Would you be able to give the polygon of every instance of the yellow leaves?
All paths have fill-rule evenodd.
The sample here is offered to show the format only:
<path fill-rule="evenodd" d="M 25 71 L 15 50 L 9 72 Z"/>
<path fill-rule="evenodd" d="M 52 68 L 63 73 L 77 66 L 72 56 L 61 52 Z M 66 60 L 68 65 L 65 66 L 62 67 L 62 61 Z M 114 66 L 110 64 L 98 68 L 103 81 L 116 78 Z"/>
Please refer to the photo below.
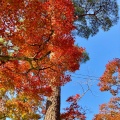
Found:
<path fill-rule="evenodd" d="M 0 37 L 0 43 L 3 43 L 4 42 L 4 38 Z"/>
<path fill-rule="evenodd" d="M 19 21 L 21 23 L 25 21 L 25 18 L 20 18 Z"/>
<path fill-rule="evenodd" d="M 24 95 L 22 96 L 20 94 L 19 98 L 17 95 L 16 98 L 10 99 L 6 101 L 5 106 L 7 109 L 6 108 L 6 113 L 5 113 L 7 117 L 12 118 L 10 119 L 16 120 L 20 119 L 25 120 L 32 118 L 34 119 L 35 118 L 37 120 L 37 118 L 41 117 L 37 114 L 36 113 L 37 107 L 35 101 L 27 98 L 26 101 L 22 100 L 24 97 Z M 22 99 L 20 98 L 22 97 Z"/>
<path fill-rule="evenodd" d="M 23 103 L 17 100 L 13 99 L 12 100 L 8 100 L 6 103 L 7 111 L 8 111 L 8 115 L 11 119 L 12 115 L 13 117 L 15 113 L 16 116 L 18 116 L 19 114 L 24 113 L 22 114 L 26 115 L 24 114 L 25 110 L 23 106 Z M 18 114 L 18 115 L 17 115 L 17 114 Z"/>
<path fill-rule="evenodd" d="M 26 117 L 27 113 L 23 113 L 21 117 L 24 119 Z"/>
<path fill-rule="evenodd" d="M 0 87 L 0 98 L 5 95 L 6 91 L 6 89 L 2 87 Z"/>
<path fill-rule="evenodd" d="M 11 48 L 13 49 L 12 50 L 18 51 L 19 49 L 19 47 L 15 46 Z"/>
<path fill-rule="evenodd" d="M 37 68 L 38 67 L 38 63 L 37 65 L 36 61 L 32 61 L 32 63 L 31 63 L 33 68 Z"/>

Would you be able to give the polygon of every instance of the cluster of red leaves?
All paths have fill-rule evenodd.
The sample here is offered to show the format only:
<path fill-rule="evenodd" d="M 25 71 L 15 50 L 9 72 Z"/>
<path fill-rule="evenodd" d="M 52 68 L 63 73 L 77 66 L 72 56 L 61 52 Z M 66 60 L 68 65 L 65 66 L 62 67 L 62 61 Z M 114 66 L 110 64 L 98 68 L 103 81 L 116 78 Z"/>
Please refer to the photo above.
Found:
<path fill-rule="evenodd" d="M 99 114 L 95 115 L 94 120 L 120 120 L 120 97 L 113 97 L 115 98 L 111 98 L 110 102 L 106 104 L 102 104 L 100 107 L 100 111 Z"/>
<path fill-rule="evenodd" d="M 80 95 L 78 94 L 77 94 L 74 96 L 69 97 L 66 101 L 70 103 L 70 106 L 64 109 L 65 111 L 65 112 L 61 114 L 61 119 L 64 120 L 72 120 L 76 119 L 81 120 L 85 120 L 86 118 L 85 113 L 82 113 L 82 108 L 78 105 L 77 101 L 80 99 Z"/>
<path fill-rule="evenodd" d="M 110 90 L 110 91 L 112 95 L 116 95 L 119 91 L 120 87 L 120 59 L 114 59 L 114 60 L 110 62 L 106 65 L 106 69 L 103 75 L 100 79 L 100 83 L 99 84 L 101 92 L 102 91 L 106 91 Z"/>

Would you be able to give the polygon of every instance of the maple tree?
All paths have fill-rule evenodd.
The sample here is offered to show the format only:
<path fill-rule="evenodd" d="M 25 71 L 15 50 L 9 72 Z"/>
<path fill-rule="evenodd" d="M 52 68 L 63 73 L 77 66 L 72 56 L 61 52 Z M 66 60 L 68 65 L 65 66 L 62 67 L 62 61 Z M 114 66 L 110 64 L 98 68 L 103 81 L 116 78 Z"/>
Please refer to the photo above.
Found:
<path fill-rule="evenodd" d="M 26 119 L 31 118 L 38 119 L 41 112 L 40 110 L 39 112 L 39 107 L 45 96 L 50 96 L 54 87 L 62 85 L 69 81 L 70 81 L 70 76 L 63 73 L 67 70 L 74 71 L 79 69 L 79 63 L 82 57 L 82 55 L 85 50 L 81 48 L 74 45 L 74 40 L 70 32 L 75 28 L 73 25 L 74 20 L 73 11 L 74 13 L 72 2 L 68 0 L 54 1 L 50 0 L 46 2 L 41 2 L 38 0 L 2 0 L 0 3 L 0 14 L 1 18 L 0 25 L 1 26 L 0 30 L 1 36 L 0 40 L 1 46 L 1 53 L 0 58 L 1 62 L 0 69 L 0 85 L 1 99 L 3 107 L 2 113 L 1 117 L 8 117 L 14 119 Z M 37 114 L 38 110 L 39 114 Z"/>
<path fill-rule="evenodd" d="M 87 0 L 85 1 L 79 0 L 72 0 L 75 9 L 74 16 L 78 18 L 76 19 L 75 20 L 74 24 L 76 27 L 76 29 L 78 33 L 81 37 L 89 38 L 87 37 L 92 36 L 96 34 L 99 30 L 101 28 L 105 31 L 109 30 L 111 26 L 112 26 L 117 23 L 118 19 L 118 7 L 116 1 L 117 0 L 111 1 L 113 0 L 105 0 L 107 1 L 102 0 L 98 1 L 90 0 L 91 1 Z M 58 88 L 56 94 L 54 94 L 51 96 L 50 101 L 48 101 L 48 105 L 51 105 L 51 103 L 59 103 L 55 105 L 59 107 L 56 108 L 59 108 L 60 108 L 60 94 L 60 88 Z M 51 109 L 46 116 L 48 116 L 49 117 L 45 120 L 49 120 L 51 112 L 53 108 L 51 108 Z M 54 99 L 52 96 L 53 96 L 59 95 L 56 97 L 56 101 L 52 99 Z M 59 109 L 58 110 L 58 112 L 56 116 L 59 118 L 58 115 L 60 113 Z M 72 32 L 75 33 L 76 31 Z M 114 11 L 113 9 L 114 7 Z M 55 90 L 56 92 L 56 89 Z M 55 106 L 54 107 L 55 109 Z"/>
<path fill-rule="evenodd" d="M 71 80 L 69 75 L 64 72 L 69 71 L 73 72 L 79 69 L 80 62 L 84 61 L 85 53 L 85 49 L 81 47 L 74 45 L 74 38 L 71 32 L 77 28 L 74 22 L 80 20 L 81 17 L 82 16 L 85 21 L 85 11 L 80 17 L 78 10 L 83 7 L 79 6 L 73 6 L 79 1 L 63 0 L 1 0 L 0 3 L 0 66 L 0 101 L 1 105 L 0 114 L 1 119 L 5 119 L 6 117 L 14 119 L 31 119 L 38 120 L 45 113 L 45 120 L 55 119 L 60 120 L 60 87 Z M 79 107 L 74 99 L 71 105 L 66 114 L 70 117 L 74 117 L 77 113 L 77 117 L 83 115 L 81 119 L 85 119 L 85 116 L 81 112 L 77 110 Z M 112 13 L 115 13 L 115 19 L 108 19 L 109 17 L 105 18 L 109 21 L 106 27 L 108 29 L 114 24 L 117 19 L 117 7 L 115 7 L 116 4 L 113 4 L 116 10 Z M 86 33 L 81 31 L 81 26 L 78 33 Z M 45 97 L 47 97 L 47 106 L 45 101 Z M 101 8 L 101 6 L 100 6 L 94 10 Z M 72 114 L 72 108 L 75 111 Z M 100 24 L 95 28 L 99 28 Z M 86 1 L 90 4 L 92 2 Z M 117 3 L 115 1 L 112 3 Z M 102 8 L 99 12 L 103 10 Z M 83 35 L 84 37 L 87 35 Z"/>

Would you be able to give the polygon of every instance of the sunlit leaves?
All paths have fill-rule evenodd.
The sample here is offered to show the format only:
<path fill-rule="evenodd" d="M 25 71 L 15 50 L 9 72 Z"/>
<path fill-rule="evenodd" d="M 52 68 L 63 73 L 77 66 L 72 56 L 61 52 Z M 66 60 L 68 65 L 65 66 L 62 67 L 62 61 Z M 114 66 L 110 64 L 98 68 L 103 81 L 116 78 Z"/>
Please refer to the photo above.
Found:
<path fill-rule="evenodd" d="M 106 69 L 103 75 L 100 79 L 100 84 L 99 82 L 100 90 L 103 91 L 108 91 L 109 90 L 113 96 L 114 95 L 115 95 L 119 93 L 120 85 L 120 59 L 114 59 L 114 60 L 109 62 L 106 66 Z"/>
<path fill-rule="evenodd" d="M 0 75 L 1 99 L 2 101 L 5 95 L 8 98 L 4 101 L 5 113 L 1 114 L 5 117 L 8 117 L 14 119 L 38 119 L 39 116 L 35 113 L 38 112 L 39 106 L 42 108 L 41 102 L 45 96 L 50 96 L 52 92 L 51 86 L 59 86 L 63 85 L 71 80 L 69 75 L 63 74 L 68 70 L 73 72 L 79 68 L 79 63 L 83 57 L 83 53 L 84 49 L 74 45 L 74 39 L 72 35 L 71 36 L 71 31 L 75 29 L 73 23 L 75 19 L 74 16 L 74 7 L 71 0 L 57 0 L 53 1 L 51 0 L 47 1 L 33 0 L 1 0 L 0 3 L 0 41 L 1 45 L 0 64 Z"/>
<path fill-rule="evenodd" d="M 100 106 L 100 110 L 99 114 L 95 115 L 94 120 L 119 120 L 120 118 L 120 97 L 114 97 L 112 98 L 111 98 L 110 102 L 105 104 L 103 104 Z"/>
<path fill-rule="evenodd" d="M 117 58 L 111 61 L 106 65 L 106 69 L 104 73 L 100 79 L 100 81 L 98 85 L 100 86 L 100 90 L 103 91 L 110 91 L 111 94 L 115 96 L 118 95 L 119 95 L 120 85 L 120 59 Z M 94 120 L 119 120 L 120 118 L 120 97 L 115 97 L 111 98 L 109 103 L 105 104 L 103 104 L 100 106 L 100 110 L 99 114 L 96 114 L 94 118 Z"/>
<path fill-rule="evenodd" d="M 1 99 L 3 103 L 2 102 L 3 106 L 3 111 L 1 111 L 1 113 L 0 120 L 3 116 L 3 118 L 8 117 L 14 120 L 19 119 L 24 119 L 22 120 L 29 119 L 34 119 L 38 120 L 40 117 L 40 112 L 39 115 L 36 113 L 38 109 L 39 103 L 38 105 L 38 101 L 31 100 L 27 95 L 25 97 L 24 94 L 22 94 L 18 96 L 17 95 L 17 94 L 10 93 L 6 93 L 7 99 L 5 98 Z M 11 97 L 9 96 L 13 94 L 13 95 L 15 96 Z"/>

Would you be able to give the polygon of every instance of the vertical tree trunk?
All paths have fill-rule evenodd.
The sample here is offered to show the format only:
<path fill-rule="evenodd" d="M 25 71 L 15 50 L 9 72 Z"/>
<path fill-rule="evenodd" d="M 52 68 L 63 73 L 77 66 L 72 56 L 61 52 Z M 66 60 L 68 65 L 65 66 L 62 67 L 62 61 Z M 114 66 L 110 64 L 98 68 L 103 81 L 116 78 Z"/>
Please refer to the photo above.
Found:
<path fill-rule="evenodd" d="M 51 96 L 47 98 L 46 111 L 45 119 L 43 120 L 60 120 L 60 95 L 61 87 L 53 86 L 52 91 L 53 89 L 53 92 Z"/>

